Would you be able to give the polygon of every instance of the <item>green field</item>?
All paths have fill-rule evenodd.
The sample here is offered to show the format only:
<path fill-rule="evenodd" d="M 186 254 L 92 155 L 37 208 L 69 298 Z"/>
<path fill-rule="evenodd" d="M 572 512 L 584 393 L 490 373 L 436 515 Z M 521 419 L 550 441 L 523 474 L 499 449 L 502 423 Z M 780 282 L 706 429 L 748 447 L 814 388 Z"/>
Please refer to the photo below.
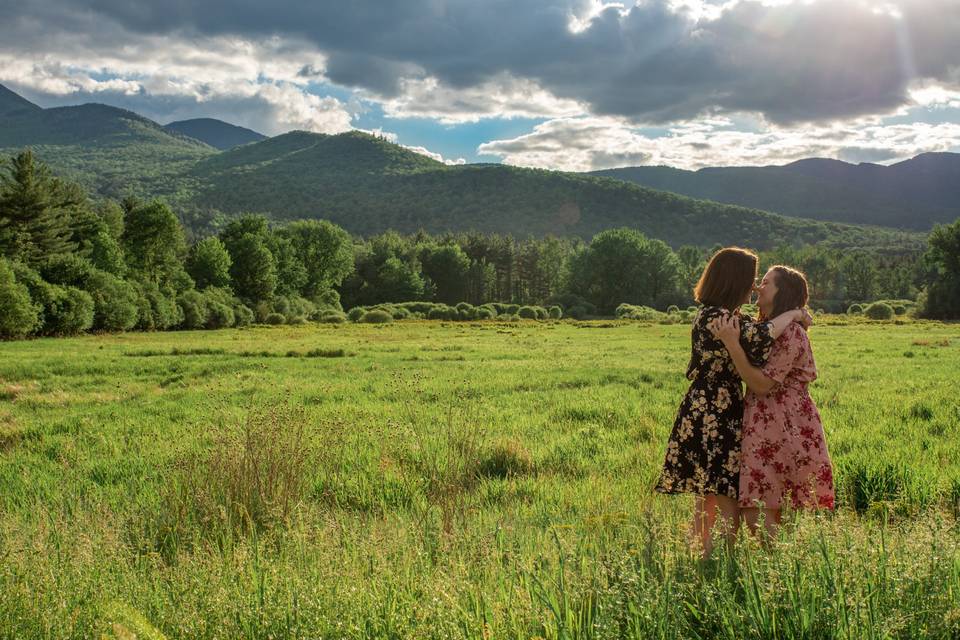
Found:
<path fill-rule="evenodd" d="M 685 389 L 683 373 L 689 353 L 689 327 L 630 323 L 401 323 L 96 336 L 0 343 L 0 638 L 425 638 L 956 637 L 960 632 L 960 393 L 960 326 L 935 323 L 832 324 L 824 318 L 810 333 L 822 378 L 811 389 L 822 413 L 838 480 L 839 509 L 832 515 L 798 515 L 770 551 L 744 540 L 728 555 L 701 564 L 683 543 L 691 499 L 651 493 L 677 403 Z"/>

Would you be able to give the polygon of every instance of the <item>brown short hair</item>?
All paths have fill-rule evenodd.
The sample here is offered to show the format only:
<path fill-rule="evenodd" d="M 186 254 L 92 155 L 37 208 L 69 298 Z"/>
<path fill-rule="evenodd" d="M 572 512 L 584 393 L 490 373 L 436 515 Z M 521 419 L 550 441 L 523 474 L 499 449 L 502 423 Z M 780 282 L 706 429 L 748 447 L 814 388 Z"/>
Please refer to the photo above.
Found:
<path fill-rule="evenodd" d="M 775 265 L 769 269 L 775 273 L 777 291 L 774 297 L 770 317 L 773 318 L 787 311 L 805 307 L 808 301 L 808 284 L 805 276 L 801 271 L 782 265 Z"/>
<path fill-rule="evenodd" d="M 696 285 L 693 293 L 696 300 L 705 305 L 722 307 L 732 311 L 742 304 L 750 292 L 757 278 L 758 256 L 749 250 L 736 247 L 728 247 L 718 251 L 713 255 Z"/>

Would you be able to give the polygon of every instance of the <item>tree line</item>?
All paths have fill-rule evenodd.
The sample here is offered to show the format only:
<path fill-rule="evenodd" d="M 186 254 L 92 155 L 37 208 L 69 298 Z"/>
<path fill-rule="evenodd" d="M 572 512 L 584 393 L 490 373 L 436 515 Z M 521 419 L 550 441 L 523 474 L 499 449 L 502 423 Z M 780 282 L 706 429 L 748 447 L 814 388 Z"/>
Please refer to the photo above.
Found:
<path fill-rule="evenodd" d="M 440 234 L 387 232 L 367 238 L 355 237 L 326 220 L 300 220 L 274 225 L 261 215 L 247 214 L 227 220 L 216 234 L 189 242 L 178 215 L 162 200 L 91 200 L 80 186 L 61 180 L 25 151 L 7 160 L 0 176 L 0 336 L 65 335 L 91 330 L 104 331 L 215 328 L 246 325 L 253 322 L 296 323 L 359 306 L 422 301 L 454 306 L 459 303 L 557 306 L 568 316 L 612 315 L 620 303 L 661 308 L 692 305 L 691 288 L 715 247 L 671 246 L 629 228 L 605 230 L 586 242 L 578 238 L 516 238 L 509 235 L 472 232 Z M 784 247 L 761 255 L 764 264 L 785 263 L 804 269 L 813 285 L 813 306 L 842 312 L 848 304 L 882 298 L 919 298 L 924 313 L 934 318 L 960 317 L 960 221 L 934 230 L 926 253 L 876 256 L 867 252 L 846 253 L 818 246 Z"/>

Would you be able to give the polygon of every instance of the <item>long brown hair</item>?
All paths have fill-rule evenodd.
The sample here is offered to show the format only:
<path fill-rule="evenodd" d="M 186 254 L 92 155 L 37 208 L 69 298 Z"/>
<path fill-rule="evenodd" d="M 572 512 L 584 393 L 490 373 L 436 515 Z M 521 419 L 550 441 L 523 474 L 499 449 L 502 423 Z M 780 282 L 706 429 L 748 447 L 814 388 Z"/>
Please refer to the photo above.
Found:
<path fill-rule="evenodd" d="M 807 304 L 809 295 L 806 277 L 801 271 L 782 265 L 775 265 L 769 269 L 775 273 L 775 282 L 777 289 L 773 302 L 769 317 L 774 318 L 787 311 L 803 308 Z"/>
<path fill-rule="evenodd" d="M 703 305 L 723 307 L 732 312 L 747 299 L 756 279 L 758 266 L 758 256 L 751 251 L 736 247 L 729 247 L 717 251 L 709 261 L 694 289 L 694 298 Z"/>

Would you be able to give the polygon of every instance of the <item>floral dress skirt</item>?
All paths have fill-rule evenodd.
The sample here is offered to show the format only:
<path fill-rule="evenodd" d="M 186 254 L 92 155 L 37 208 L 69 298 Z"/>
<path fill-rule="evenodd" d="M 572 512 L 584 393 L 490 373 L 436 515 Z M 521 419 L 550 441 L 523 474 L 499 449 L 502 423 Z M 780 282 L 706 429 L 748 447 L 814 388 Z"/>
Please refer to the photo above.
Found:
<path fill-rule="evenodd" d="M 700 495 L 715 494 L 737 499 L 739 484 L 741 428 L 743 410 L 742 392 L 739 381 L 717 386 L 694 381 L 681 402 L 667 449 L 664 466 L 656 489 L 663 493 L 692 493 Z"/>
<path fill-rule="evenodd" d="M 710 333 L 707 327 L 709 321 L 729 312 L 719 307 L 706 306 L 701 308 L 693 324 L 691 335 L 692 349 L 686 376 L 691 384 L 680 404 L 668 443 L 663 467 L 656 488 L 661 494 L 692 493 L 700 495 L 715 494 L 737 499 L 739 483 L 742 420 L 744 407 L 741 380 L 731 359 L 723 344 Z M 758 366 L 765 361 L 773 342 L 768 324 L 755 322 L 741 315 L 741 344 L 751 362 Z"/>

